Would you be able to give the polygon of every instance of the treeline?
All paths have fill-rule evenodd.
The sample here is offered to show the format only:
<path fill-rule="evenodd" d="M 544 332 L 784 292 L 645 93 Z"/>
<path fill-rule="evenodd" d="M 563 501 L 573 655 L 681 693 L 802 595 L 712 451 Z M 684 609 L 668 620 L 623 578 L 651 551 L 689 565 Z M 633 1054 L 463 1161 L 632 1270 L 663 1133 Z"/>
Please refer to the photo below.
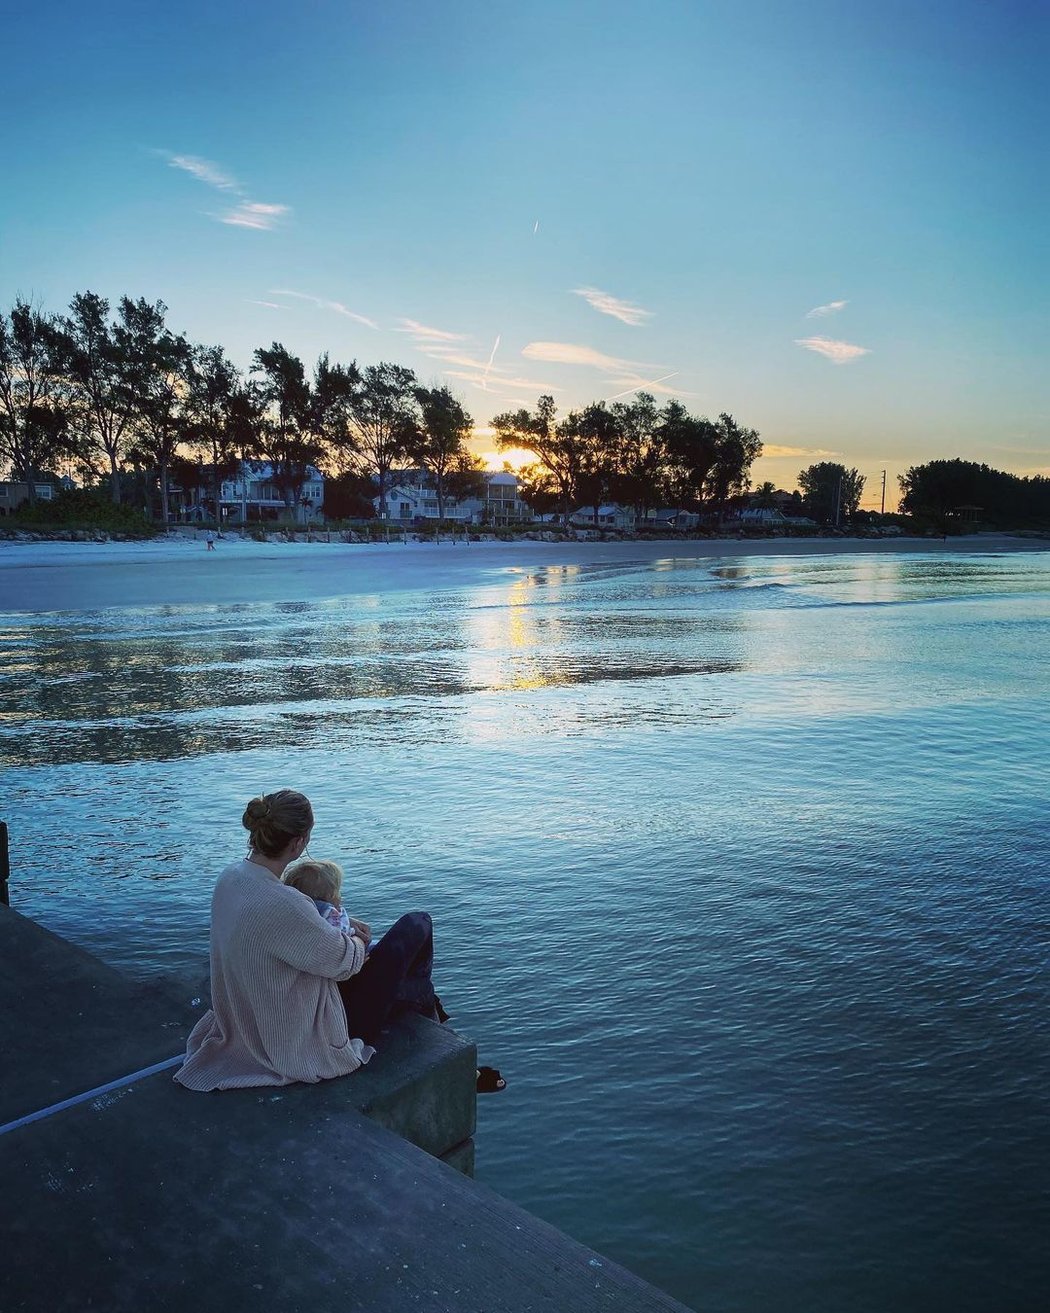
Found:
<path fill-rule="evenodd" d="M 425 470 L 436 488 L 441 519 L 447 496 L 466 497 L 480 487 L 481 462 L 467 447 L 474 420 L 447 387 L 423 387 L 412 370 L 392 362 L 335 364 L 326 352 L 309 372 L 301 359 L 276 342 L 254 352 L 250 371 L 239 371 L 220 346 L 197 344 L 168 328 L 164 303 L 122 297 L 115 307 L 94 291 L 74 295 L 66 314 L 50 314 L 20 298 L 0 322 L 0 461 L 15 479 L 29 483 L 72 465 L 83 483 L 109 484 L 112 501 L 119 504 L 133 474 L 156 483 L 163 520 L 168 520 L 170 483 L 197 489 L 206 468 L 216 512 L 220 485 L 246 459 L 265 460 L 289 509 L 299 501 L 311 464 L 335 481 L 325 494 L 363 509 L 377 491 L 383 515 L 392 471 L 411 465 Z M 729 497 L 748 488 L 752 463 L 762 450 L 758 435 L 724 413 L 715 421 L 691 415 L 677 400 L 658 408 L 652 396 L 640 391 L 631 402 L 596 402 L 559 419 L 552 397 L 540 397 L 536 409 L 496 415 L 491 421 L 500 449 L 525 448 L 536 460 L 522 472 L 523 497 L 538 511 L 621 502 L 641 514 L 658 505 L 723 511 Z"/>
<path fill-rule="evenodd" d="M 939 530 L 948 530 L 970 520 L 999 527 L 1042 527 L 1050 525 L 1050 478 L 1042 476 L 1021 476 L 994 469 L 985 464 L 953 459 L 934 461 L 910 468 L 899 480 L 901 492 L 900 509 L 917 520 Z"/>
<path fill-rule="evenodd" d="M 363 367 L 333 363 L 325 353 L 309 375 L 302 361 L 279 343 L 255 351 L 250 372 L 239 371 L 220 346 L 195 344 L 166 326 L 164 303 L 122 297 L 115 310 L 97 293 L 76 294 L 66 315 L 49 314 L 20 299 L 0 323 L 0 457 L 16 479 L 28 482 L 71 463 L 84 481 L 109 482 L 112 500 L 119 504 L 128 471 L 152 473 L 159 485 L 162 519 L 168 519 L 168 486 L 173 473 L 182 487 L 194 487 L 206 464 L 216 509 L 221 481 L 234 473 L 242 459 L 265 459 L 289 509 L 299 500 L 310 465 L 376 482 L 384 500 L 391 469 L 408 461 L 425 467 L 443 487 L 458 477 L 478 480 L 478 462 L 466 449 L 472 419 L 447 388 L 423 388 L 411 370 L 389 362 Z"/>

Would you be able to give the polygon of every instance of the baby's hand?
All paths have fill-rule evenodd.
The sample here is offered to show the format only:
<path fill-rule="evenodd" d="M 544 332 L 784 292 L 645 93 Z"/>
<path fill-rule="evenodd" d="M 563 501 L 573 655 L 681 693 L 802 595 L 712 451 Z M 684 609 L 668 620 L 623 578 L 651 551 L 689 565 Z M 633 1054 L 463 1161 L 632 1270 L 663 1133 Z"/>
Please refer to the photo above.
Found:
<path fill-rule="evenodd" d="M 370 928 L 367 923 L 353 918 L 349 918 L 351 929 L 367 946 L 371 940 L 371 933 Z"/>

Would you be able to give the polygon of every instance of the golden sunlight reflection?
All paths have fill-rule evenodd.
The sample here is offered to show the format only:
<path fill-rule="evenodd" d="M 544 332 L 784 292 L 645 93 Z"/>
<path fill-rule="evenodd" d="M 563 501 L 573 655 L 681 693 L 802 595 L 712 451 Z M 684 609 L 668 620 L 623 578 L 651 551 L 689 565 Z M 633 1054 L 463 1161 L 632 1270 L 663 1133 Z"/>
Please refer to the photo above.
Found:
<path fill-rule="evenodd" d="M 505 607 L 476 609 L 469 612 L 470 639 L 465 648 L 468 682 L 491 693 L 530 691 L 571 682 L 559 676 L 549 660 L 550 649 L 558 644 L 559 619 L 544 605 L 538 604 L 541 595 L 544 603 L 575 575 L 579 573 L 579 566 L 567 565 L 519 575 L 507 590 Z M 497 731 L 498 725 L 479 722 L 474 727 L 476 737 L 487 738 Z"/>

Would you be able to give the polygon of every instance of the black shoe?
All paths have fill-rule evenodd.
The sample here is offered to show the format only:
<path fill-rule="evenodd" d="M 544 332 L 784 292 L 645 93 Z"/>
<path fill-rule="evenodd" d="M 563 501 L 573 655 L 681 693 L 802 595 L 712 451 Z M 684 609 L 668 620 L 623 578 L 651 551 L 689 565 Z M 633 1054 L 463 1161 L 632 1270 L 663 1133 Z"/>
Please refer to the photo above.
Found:
<path fill-rule="evenodd" d="M 476 1087 L 478 1093 L 487 1093 L 500 1092 L 506 1088 L 506 1082 L 498 1070 L 489 1066 L 483 1066 L 477 1069 L 477 1078 Z"/>

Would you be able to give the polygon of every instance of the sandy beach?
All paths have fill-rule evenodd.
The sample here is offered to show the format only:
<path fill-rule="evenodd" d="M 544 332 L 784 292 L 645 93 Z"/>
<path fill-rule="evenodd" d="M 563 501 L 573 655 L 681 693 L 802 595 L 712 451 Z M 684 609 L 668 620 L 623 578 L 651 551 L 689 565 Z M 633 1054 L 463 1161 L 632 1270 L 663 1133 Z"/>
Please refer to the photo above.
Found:
<path fill-rule="evenodd" d="M 0 542 L 0 611 L 31 612 L 306 599 L 407 590 L 451 588 L 514 572 L 556 567 L 616 566 L 622 568 L 673 559 L 735 559 L 758 556 L 819 556 L 851 554 L 933 553 L 945 555 L 1050 550 L 1050 540 L 983 534 L 948 539 L 810 539 L 643 541 L 432 543 L 394 541 L 390 544 L 274 543 L 227 537 L 207 553 L 204 538 L 169 538 L 139 543 Z"/>

